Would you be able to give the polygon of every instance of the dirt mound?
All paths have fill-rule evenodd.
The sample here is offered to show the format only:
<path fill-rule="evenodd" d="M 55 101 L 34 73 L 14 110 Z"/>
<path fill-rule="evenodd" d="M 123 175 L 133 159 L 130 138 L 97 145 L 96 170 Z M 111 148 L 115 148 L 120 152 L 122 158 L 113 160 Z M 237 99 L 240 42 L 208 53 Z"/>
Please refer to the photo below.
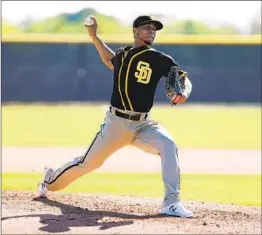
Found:
<path fill-rule="evenodd" d="M 195 217 L 191 219 L 186 219 L 164 216 L 159 214 L 159 206 L 162 199 L 143 198 L 120 196 L 107 196 L 78 194 L 52 193 L 48 199 L 34 199 L 34 193 L 26 191 L 2 191 L 2 230 L 3 234 L 11 233 L 14 234 L 46 234 L 50 233 L 63 234 L 147 234 L 157 234 L 161 233 L 172 234 L 177 233 L 192 234 L 234 234 L 238 233 L 255 234 L 261 234 L 261 207 L 256 207 L 238 206 L 189 201 L 183 202 L 187 207 L 195 213 Z"/>

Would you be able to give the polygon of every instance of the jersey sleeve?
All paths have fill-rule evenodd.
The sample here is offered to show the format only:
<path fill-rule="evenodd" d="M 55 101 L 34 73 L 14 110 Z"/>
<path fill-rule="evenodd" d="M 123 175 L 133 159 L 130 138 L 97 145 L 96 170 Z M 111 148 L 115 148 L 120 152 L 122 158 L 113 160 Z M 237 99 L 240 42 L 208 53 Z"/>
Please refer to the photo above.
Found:
<path fill-rule="evenodd" d="M 164 69 L 164 75 L 162 76 L 166 77 L 167 77 L 167 76 L 169 72 L 172 67 L 176 67 L 178 71 L 179 76 L 180 75 L 185 74 L 187 74 L 180 66 L 178 62 L 174 60 L 175 59 L 168 55 L 165 55 L 164 66 L 163 65 Z"/>
<path fill-rule="evenodd" d="M 123 49 L 123 47 L 121 47 L 117 49 L 114 56 L 110 59 L 113 66 L 115 67 L 117 63 L 115 62 L 119 59 L 116 59 L 120 57 L 119 56 Z"/>

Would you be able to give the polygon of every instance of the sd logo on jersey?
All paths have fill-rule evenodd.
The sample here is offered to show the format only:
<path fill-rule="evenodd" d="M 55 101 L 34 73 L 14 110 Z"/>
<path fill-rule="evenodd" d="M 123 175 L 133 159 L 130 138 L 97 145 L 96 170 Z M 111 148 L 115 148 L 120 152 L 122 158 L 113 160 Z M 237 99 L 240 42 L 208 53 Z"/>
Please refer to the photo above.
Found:
<path fill-rule="evenodd" d="M 149 63 L 143 61 L 139 61 L 137 65 L 137 68 L 138 72 L 135 72 L 135 77 L 137 78 L 137 82 L 145 84 L 148 84 L 150 81 L 151 76 L 152 72 L 152 68 L 151 70 Z"/>

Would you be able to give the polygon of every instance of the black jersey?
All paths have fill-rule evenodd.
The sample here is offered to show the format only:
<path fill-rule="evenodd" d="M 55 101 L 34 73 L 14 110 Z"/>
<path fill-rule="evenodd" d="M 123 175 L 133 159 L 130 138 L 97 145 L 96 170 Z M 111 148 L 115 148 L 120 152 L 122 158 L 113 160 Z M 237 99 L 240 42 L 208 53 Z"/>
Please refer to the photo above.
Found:
<path fill-rule="evenodd" d="M 113 90 L 111 98 L 111 105 L 120 109 L 141 112 L 149 112 L 152 107 L 156 89 L 160 78 L 167 76 L 171 66 L 178 65 L 171 57 L 162 52 L 157 51 L 152 48 L 145 46 L 134 48 L 130 46 L 117 50 L 116 55 L 110 60 L 114 66 L 114 79 Z"/>

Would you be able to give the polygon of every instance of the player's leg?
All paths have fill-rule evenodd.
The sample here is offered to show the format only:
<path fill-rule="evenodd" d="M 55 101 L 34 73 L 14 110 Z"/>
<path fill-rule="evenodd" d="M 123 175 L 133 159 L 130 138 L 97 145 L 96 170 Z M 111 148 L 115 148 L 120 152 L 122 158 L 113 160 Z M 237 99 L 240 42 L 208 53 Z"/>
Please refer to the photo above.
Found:
<path fill-rule="evenodd" d="M 143 126 L 138 129 L 136 137 L 133 143 L 133 145 L 149 153 L 156 154 L 161 157 L 161 161 L 162 179 L 164 184 L 165 190 L 165 196 L 162 204 L 162 208 L 165 208 L 171 205 L 179 205 L 178 212 L 177 216 L 190 217 L 192 213 L 184 208 L 180 203 L 180 171 L 178 153 L 178 149 L 176 144 L 172 137 L 167 130 L 153 121 L 147 121 Z M 182 210 L 182 213 L 179 212 Z"/>
<path fill-rule="evenodd" d="M 145 127 L 139 130 L 133 143 L 133 145 L 149 153 L 160 155 L 161 159 L 162 178 L 164 183 L 165 189 L 165 198 L 168 198 L 174 202 L 179 201 L 180 189 L 180 173 L 178 156 L 178 152 L 176 144 L 170 134 L 162 127 L 155 122 L 149 121 L 145 126 Z"/>
<path fill-rule="evenodd" d="M 50 191 L 56 191 L 62 189 L 74 181 L 78 178 L 88 173 L 93 171 L 102 165 L 109 156 L 120 148 L 127 144 L 131 141 L 133 137 L 127 132 L 119 122 L 112 114 L 108 112 L 104 123 L 97 134 L 85 155 L 74 159 L 72 161 L 65 164 L 61 167 L 55 171 L 49 171 L 49 174 L 46 174 L 44 181 L 46 188 Z"/>

